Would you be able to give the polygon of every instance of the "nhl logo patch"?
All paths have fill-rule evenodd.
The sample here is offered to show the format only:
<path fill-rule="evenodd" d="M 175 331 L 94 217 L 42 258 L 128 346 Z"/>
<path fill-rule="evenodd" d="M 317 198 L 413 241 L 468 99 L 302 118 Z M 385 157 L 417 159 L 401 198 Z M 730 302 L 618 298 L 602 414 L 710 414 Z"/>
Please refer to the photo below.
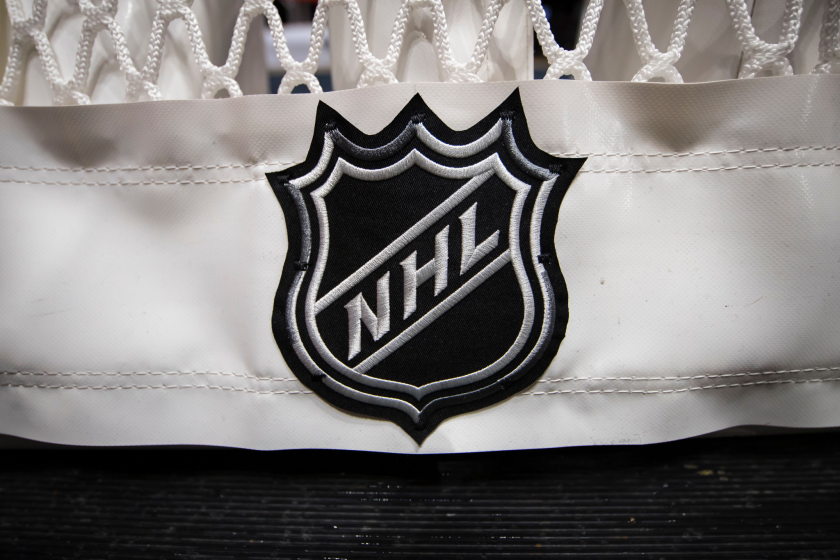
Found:
<path fill-rule="evenodd" d="M 508 398 L 538 380 L 556 354 L 568 323 L 568 294 L 555 252 L 554 238 L 561 201 L 585 159 L 556 158 L 539 150 L 532 141 L 518 91 L 471 129 L 451 131 L 417 94 L 391 123 L 376 135 L 365 135 L 323 102 L 319 102 L 311 147 L 305 163 L 268 176 L 286 219 L 289 248 L 274 305 L 272 330 L 282 354 L 297 377 L 321 397 L 346 411 L 392 420 L 420 443 L 447 417 L 479 409 Z"/>

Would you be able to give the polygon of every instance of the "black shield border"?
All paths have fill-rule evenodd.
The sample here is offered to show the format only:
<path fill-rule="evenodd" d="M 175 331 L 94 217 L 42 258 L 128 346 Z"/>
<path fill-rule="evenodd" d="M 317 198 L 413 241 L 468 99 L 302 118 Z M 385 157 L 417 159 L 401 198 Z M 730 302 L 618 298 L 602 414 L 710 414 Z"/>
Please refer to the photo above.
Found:
<path fill-rule="evenodd" d="M 312 140 L 306 160 L 302 163 L 277 173 L 268 173 L 267 177 L 282 209 L 287 225 L 288 251 L 274 303 L 272 329 L 279 348 L 290 369 L 304 385 L 324 399 L 348 413 L 393 421 L 420 444 L 444 419 L 486 407 L 506 399 L 530 386 L 542 375 L 556 355 L 565 333 L 568 320 L 568 293 L 555 251 L 554 239 L 560 206 L 571 183 L 586 158 L 558 158 L 542 151 L 532 142 L 518 88 L 505 101 L 474 126 L 462 131 L 452 130 L 428 107 L 419 94 L 415 95 L 388 125 L 375 135 L 365 135 L 323 101 L 318 102 Z M 554 293 L 554 324 L 550 338 L 534 361 L 513 381 L 477 390 L 472 389 L 459 396 L 450 396 L 424 413 L 419 424 L 397 409 L 361 402 L 342 395 L 326 386 L 318 376 L 313 376 L 300 360 L 292 346 L 285 316 L 287 299 L 296 276 L 306 264 L 300 263 L 301 245 L 301 222 L 297 203 L 287 189 L 288 181 L 304 175 L 316 167 L 323 151 L 325 130 L 336 128 L 351 141 L 363 147 L 378 148 L 395 139 L 412 120 L 422 119 L 423 125 L 439 140 L 453 144 L 465 144 L 483 136 L 501 117 L 511 119 L 516 146 L 527 161 L 558 175 L 543 212 L 541 231 L 542 263 Z M 522 220 L 530 219 L 532 209 Z M 318 224 L 311 215 L 310 224 Z M 306 328 L 299 328 L 302 337 Z"/>

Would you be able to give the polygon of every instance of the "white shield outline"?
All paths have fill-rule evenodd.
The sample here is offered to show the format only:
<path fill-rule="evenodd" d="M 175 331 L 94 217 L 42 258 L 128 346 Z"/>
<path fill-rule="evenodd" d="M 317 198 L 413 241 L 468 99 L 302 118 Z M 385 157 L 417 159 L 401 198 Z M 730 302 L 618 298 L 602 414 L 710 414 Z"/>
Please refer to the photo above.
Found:
<path fill-rule="evenodd" d="M 519 352 L 530 334 L 533 321 L 534 301 L 520 252 L 519 225 L 521 214 L 530 186 L 512 176 L 496 153 L 475 165 L 462 168 L 451 168 L 437 164 L 413 149 L 407 156 L 395 164 L 376 170 L 358 168 L 339 158 L 326 183 L 310 194 L 318 210 L 321 244 L 313 278 L 307 294 L 305 313 L 308 333 L 319 354 L 342 375 L 369 386 L 395 390 L 419 398 L 434 392 L 481 381 L 508 364 Z M 524 299 L 527 317 L 530 310 L 530 321 L 524 320 L 517 340 L 523 339 L 514 353 L 512 346 L 504 356 L 486 368 L 461 377 L 444 380 L 420 387 L 368 376 L 341 363 L 326 347 L 317 332 L 315 299 L 328 254 L 328 220 L 323 197 L 332 189 L 343 174 L 369 180 L 381 180 L 395 176 L 416 164 L 433 173 L 446 177 L 475 179 L 483 173 L 495 174 L 516 192 L 509 236 L 509 252 Z M 539 339 L 527 357 L 511 372 L 481 390 L 516 377 L 540 352 L 553 327 L 555 313 L 552 289 L 545 270 L 538 258 L 541 252 L 540 239 L 543 211 L 557 175 L 528 161 L 517 148 L 509 121 L 502 118 L 483 137 L 469 144 L 459 146 L 444 143 L 433 136 L 422 124 L 410 123 L 403 132 L 389 144 L 377 149 L 367 149 L 354 145 L 336 131 L 326 132 L 322 152 L 314 169 L 305 175 L 289 182 L 288 189 L 294 200 L 300 216 L 303 233 L 301 262 L 308 262 L 311 251 L 311 229 L 301 189 L 317 180 L 325 172 L 332 154 L 335 139 L 364 159 L 366 153 L 400 148 L 415 134 L 427 147 L 444 156 L 460 158 L 476 154 L 503 136 L 504 144 L 509 154 L 524 171 L 543 179 L 531 216 L 530 235 L 532 264 L 537 274 L 544 303 L 543 323 Z M 298 271 L 287 299 L 286 314 L 292 346 L 305 367 L 338 394 L 361 402 L 398 409 L 407 414 L 416 424 L 429 405 L 448 397 L 435 398 L 421 409 L 404 400 L 364 393 L 340 383 L 316 364 L 302 343 L 296 319 L 297 302 L 305 271 Z M 487 372 L 508 355 L 507 361 Z M 483 270 L 492 267 L 500 257 Z"/>

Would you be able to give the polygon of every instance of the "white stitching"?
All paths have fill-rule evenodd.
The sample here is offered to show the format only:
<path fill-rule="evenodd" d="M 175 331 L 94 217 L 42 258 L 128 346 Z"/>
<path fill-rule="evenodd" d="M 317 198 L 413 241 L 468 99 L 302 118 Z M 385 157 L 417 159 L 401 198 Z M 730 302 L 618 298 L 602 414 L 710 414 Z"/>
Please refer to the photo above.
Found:
<path fill-rule="evenodd" d="M 797 147 L 762 148 L 719 150 L 700 152 L 692 152 L 670 153 L 665 152 L 651 153 L 610 152 L 600 153 L 564 152 L 551 153 L 557 157 L 639 157 L 662 158 L 676 158 L 719 155 L 787 152 L 800 151 L 840 151 L 840 146 L 795 146 Z M 192 166 L 188 165 L 180 166 L 159 166 L 97 167 L 93 168 L 81 167 L 50 167 L 8 166 L 0 165 L 0 169 L 5 170 L 20 171 L 81 172 L 85 173 L 98 172 L 146 171 L 176 171 L 197 170 L 244 169 L 263 166 L 290 165 L 299 162 L 291 161 L 278 161 L 247 164 L 233 164 Z"/>
<path fill-rule="evenodd" d="M 515 349 L 527 338 L 533 317 L 533 296 L 524 271 L 514 228 L 510 241 L 512 265 L 520 286 L 525 304 L 525 314 L 522 328 L 513 346 L 497 361 L 483 369 L 460 377 L 431 383 L 418 387 L 412 385 L 369 376 L 358 367 L 351 369 L 337 359 L 324 343 L 318 331 L 314 316 L 331 303 L 330 299 L 350 286 L 355 276 L 364 277 L 372 264 L 394 249 L 395 244 L 402 246 L 418 235 L 416 228 L 424 229 L 423 222 L 431 218 L 443 208 L 455 204 L 480 186 L 493 173 L 505 184 L 516 192 L 512 220 L 519 219 L 522 208 L 522 200 L 530 187 L 510 174 L 496 153 L 471 166 L 451 168 L 434 162 L 414 149 L 400 161 L 380 169 L 361 169 L 339 158 L 327 181 L 309 194 L 314 203 L 322 234 L 321 246 L 305 301 L 306 326 L 310 339 L 323 359 L 344 376 L 365 385 L 407 393 L 419 399 L 424 395 L 450 387 L 466 384 L 490 375 L 504 361 L 510 359 Z M 324 199 L 343 175 L 372 180 L 393 177 L 412 165 L 416 165 L 435 175 L 451 178 L 471 178 L 440 206 L 329 293 L 316 301 L 315 295 L 323 274 L 329 245 L 328 215 Z M 417 409 L 401 400 L 367 394 L 369 400 L 379 399 L 396 404 L 410 414 Z M 325 373 L 312 360 L 305 349 L 298 354 L 314 375 Z M 296 179 L 294 185 L 298 190 L 316 179 L 310 172 L 305 181 Z M 443 309 L 451 303 L 457 303 L 457 291 L 434 309 Z M 353 392 L 353 399 L 358 392 L 332 380 L 339 391 Z M 296 341 L 298 327 L 292 321 L 289 329 Z M 502 255 L 484 269 L 490 274 L 494 263 L 500 262 Z M 470 281 L 482 282 L 480 273 Z M 294 309 L 290 309 L 286 316 L 295 317 Z M 296 352 L 304 347 L 294 343 Z M 437 311 L 433 310 L 425 316 L 430 318 Z M 294 301 L 298 294 L 293 289 L 294 297 L 289 301 Z M 461 287 L 467 290 L 468 283 Z"/>
<path fill-rule="evenodd" d="M 672 169 L 598 169 L 594 170 L 588 169 L 581 169 L 578 173 L 668 173 L 691 172 L 706 172 L 735 170 L 756 169 L 789 168 L 822 167 L 827 167 L 840 166 L 840 163 L 834 162 L 826 163 L 800 164 L 782 164 L 748 165 L 710 168 L 712 167 Z"/>
<path fill-rule="evenodd" d="M 246 164 L 235 164 L 215 165 L 193 166 L 188 165 L 182 166 L 165 166 L 117 167 L 113 168 L 105 167 L 92 168 L 82 167 L 39 167 L 17 166 L 4 166 L 0 165 L 0 169 L 6 170 L 27 171 L 79 172 L 109 172 L 132 171 L 172 171 L 195 170 L 236 169 L 264 166 L 287 165 L 298 163 L 291 161 L 279 161 L 277 162 L 269 162 Z"/>
<path fill-rule="evenodd" d="M 10 376 L 19 375 L 33 376 L 64 377 L 102 376 L 109 377 L 143 376 L 215 375 L 250 379 L 259 381 L 282 382 L 297 382 L 297 378 L 277 378 L 256 376 L 242 373 L 218 371 L 162 371 L 158 372 L 148 371 L 122 372 L 92 371 L 54 372 L 36 371 L 0 371 L 0 375 Z M 572 377 L 538 380 L 538 383 L 576 382 L 587 381 L 676 381 L 702 379 L 710 379 L 736 377 L 746 377 L 817 372 L 840 371 L 840 366 L 833 367 L 819 367 L 772 371 L 734 373 L 730 374 L 715 374 L 688 376 L 638 377 Z"/>
<path fill-rule="evenodd" d="M 804 373 L 808 372 L 835 371 L 840 371 L 840 366 L 836 367 L 819 367 L 773 371 L 753 372 L 747 372 L 727 374 L 720 374 L 698 375 L 693 376 L 649 377 L 572 377 L 552 379 L 541 379 L 537 383 L 550 383 L 574 381 L 672 381 L 737 377 L 771 375 Z"/>
<path fill-rule="evenodd" d="M 234 184 L 241 183 L 260 182 L 265 180 L 264 176 L 263 178 L 236 179 L 224 180 L 211 180 L 207 181 L 193 180 L 157 181 L 145 181 L 127 182 L 118 180 L 99 182 L 74 182 L 52 181 L 12 180 L 0 179 L 0 183 L 63 186 L 134 186 L 157 185 L 198 184 Z"/>
<path fill-rule="evenodd" d="M 192 384 L 186 385 L 141 385 L 119 386 L 91 386 L 61 385 L 37 385 L 15 384 L 0 384 L 0 387 L 15 387 L 30 388 L 53 389 L 105 390 L 142 389 L 182 389 L 197 388 L 212 389 L 259 394 L 313 394 L 313 391 L 287 390 L 261 391 L 242 388 Z"/>
<path fill-rule="evenodd" d="M 727 150 L 717 150 L 701 152 L 691 152 L 669 153 L 665 152 L 651 153 L 609 152 L 601 153 L 563 152 L 551 153 L 557 157 L 650 157 L 673 158 L 716 155 L 739 154 L 766 153 L 801 151 L 836 151 L 840 150 L 840 146 L 803 146 L 805 147 L 767 148 L 746 148 Z"/>
<path fill-rule="evenodd" d="M 48 181 L 16 180 L 12 179 L 0 179 L 0 183 L 13 184 L 24 184 L 58 186 L 133 186 L 190 184 L 194 185 L 207 184 L 237 184 L 263 181 L 263 178 L 249 178 L 247 179 L 208 180 L 141 181 L 128 182 L 119 180 L 96 182 Z M 833 167 L 840 166 L 840 162 L 829 162 L 825 163 L 795 164 L 773 164 L 720 167 L 685 168 L 669 169 L 581 169 L 579 173 L 605 174 L 618 173 L 643 173 L 648 174 L 659 173 L 708 172 L 738 170 L 785 168 L 800 168 Z"/>
<path fill-rule="evenodd" d="M 660 394 L 677 393 L 702 390 L 752 386 L 759 385 L 789 384 L 840 381 L 840 378 L 816 378 L 816 379 L 756 381 L 755 382 L 702 386 L 677 389 L 659 390 L 620 390 L 616 389 L 590 390 L 568 390 L 546 391 L 519 393 L 517 396 L 537 396 L 563 394 L 588 393 L 598 393 L 609 394 L 613 393 L 624 394 Z"/>
<path fill-rule="evenodd" d="M 676 158 L 721 155 L 738 154 L 769 153 L 801 151 L 840 151 L 840 146 L 798 146 L 796 147 L 762 148 L 704 151 L 706 152 L 692 152 L 670 153 L 665 152 L 651 153 L 607 152 L 603 153 L 561 152 L 551 153 L 557 157 L 638 157 L 661 158 Z M 8 166 L 0 165 L 0 169 L 4 170 L 37 172 L 41 171 L 58 172 L 79 172 L 83 173 L 102 172 L 145 171 L 175 171 L 198 170 L 241 169 L 264 166 L 290 165 L 298 162 L 292 161 L 279 161 L 248 164 L 235 164 L 191 166 L 157 166 L 97 167 L 93 168 L 81 167 L 50 167 Z"/>
<path fill-rule="evenodd" d="M 127 372 L 85 371 L 61 372 L 27 371 L 0 371 L 0 375 L 12 376 L 15 375 L 38 376 L 133 376 L 141 376 L 145 375 L 152 376 L 202 375 L 215 375 L 242 378 L 263 381 L 290 382 L 299 381 L 295 378 L 283 378 L 261 377 L 243 373 L 216 371 L 177 371 L 155 372 L 149 371 Z"/>
<path fill-rule="evenodd" d="M 679 389 L 663 390 L 566 390 L 520 393 L 515 396 L 538 396 L 564 394 L 581 394 L 585 393 L 594 394 L 668 394 L 713 389 L 740 387 L 763 385 L 812 383 L 840 381 L 840 378 L 815 378 L 817 379 L 759 381 L 747 383 L 702 386 Z M 55 385 L 0 384 L 0 387 L 12 387 L 54 389 L 105 390 L 138 389 L 181 389 L 198 388 L 224 390 L 258 394 L 312 394 L 312 391 L 260 391 L 241 388 L 191 384 L 187 385 L 141 385 L 119 386 L 91 386 Z"/>

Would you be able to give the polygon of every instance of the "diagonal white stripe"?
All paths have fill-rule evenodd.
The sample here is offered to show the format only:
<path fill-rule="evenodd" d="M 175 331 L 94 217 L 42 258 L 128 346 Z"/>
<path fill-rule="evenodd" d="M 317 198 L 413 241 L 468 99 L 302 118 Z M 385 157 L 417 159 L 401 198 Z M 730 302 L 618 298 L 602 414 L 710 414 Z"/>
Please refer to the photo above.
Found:
<path fill-rule="evenodd" d="M 400 334 L 355 367 L 353 370 L 359 373 L 365 373 L 413 338 L 447 311 L 453 307 L 505 265 L 511 261 L 511 251 L 508 249 L 458 289 Z"/>
<path fill-rule="evenodd" d="M 489 170 L 474 177 L 461 187 L 441 204 L 423 218 L 369 261 L 335 287 L 315 303 L 315 316 L 334 302 L 371 273 L 424 232 L 465 199 L 487 180 L 495 171 Z"/>

